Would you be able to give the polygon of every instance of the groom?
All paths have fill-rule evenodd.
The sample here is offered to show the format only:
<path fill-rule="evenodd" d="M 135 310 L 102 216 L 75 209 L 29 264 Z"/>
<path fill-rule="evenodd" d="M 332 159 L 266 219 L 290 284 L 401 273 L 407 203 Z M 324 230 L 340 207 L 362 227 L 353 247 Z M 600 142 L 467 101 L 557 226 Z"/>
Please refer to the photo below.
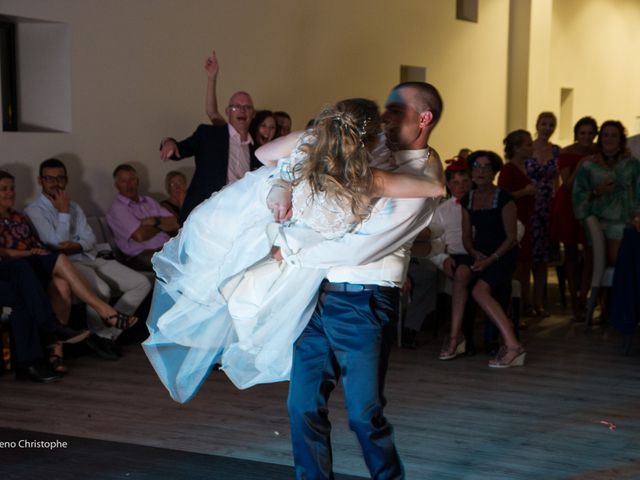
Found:
<path fill-rule="evenodd" d="M 370 216 L 356 232 L 336 240 L 324 242 L 293 254 L 282 253 L 284 260 L 291 264 L 317 268 L 329 268 L 314 312 L 306 328 L 295 343 L 288 401 L 296 479 L 333 479 L 328 400 L 339 379 L 342 379 L 350 427 L 356 434 L 372 479 L 404 479 L 404 471 L 394 444 L 392 427 L 382 413 L 386 401 L 383 394 L 389 354 L 393 340 L 393 325 L 397 319 L 399 291 L 407 272 L 411 245 L 415 237 L 428 223 L 437 203 L 437 199 L 384 199 L 375 202 Z M 428 139 L 442 112 L 442 100 L 437 90 L 430 84 L 419 82 L 406 82 L 398 85 L 390 92 L 382 119 L 385 125 L 387 153 L 383 158 L 376 158 L 371 165 L 382 169 L 431 176 L 442 182 L 442 167 L 436 152 L 429 154 Z"/>

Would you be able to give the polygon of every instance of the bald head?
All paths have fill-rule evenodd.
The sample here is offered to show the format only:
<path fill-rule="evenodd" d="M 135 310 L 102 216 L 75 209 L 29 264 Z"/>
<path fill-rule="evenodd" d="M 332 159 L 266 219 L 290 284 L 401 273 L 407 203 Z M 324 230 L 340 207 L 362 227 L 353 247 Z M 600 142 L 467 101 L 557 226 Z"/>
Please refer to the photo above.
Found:
<path fill-rule="evenodd" d="M 229 103 L 225 111 L 229 122 L 240 135 L 244 138 L 248 135 L 249 127 L 255 113 L 251 96 L 246 92 L 242 91 L 238 91 L 231 96 Z"/>

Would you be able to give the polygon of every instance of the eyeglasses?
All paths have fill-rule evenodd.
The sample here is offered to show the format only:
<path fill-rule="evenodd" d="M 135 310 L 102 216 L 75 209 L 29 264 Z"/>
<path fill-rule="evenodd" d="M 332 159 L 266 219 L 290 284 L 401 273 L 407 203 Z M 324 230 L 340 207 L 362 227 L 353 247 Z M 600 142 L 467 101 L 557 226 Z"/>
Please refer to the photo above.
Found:
<path fill-rule="evenodd" d="M 244 111 L 248 111 L 246 112 L 252 111 L 254 107 L 251 105 L 247 105 L 233 104 L 228 106 L 228 108 L 232 111 L 236 112 L 241 110 Z"/>
<path fill-rule="evenodd" d="M 478 170 L 485 170 L 492 171 L 492 166 L 489 162 L 489 164 L 486 164 L 474 163 L 472 166 L 473 169 Z"/>
<path fill-rule="evenodd" d="M 68 178 L 66 175 L 53 176 L 45 175 L 40 178 L 45 182 L 48 183 L 58 182 L 56 183 L 63 183 L 67 182 Z"/>

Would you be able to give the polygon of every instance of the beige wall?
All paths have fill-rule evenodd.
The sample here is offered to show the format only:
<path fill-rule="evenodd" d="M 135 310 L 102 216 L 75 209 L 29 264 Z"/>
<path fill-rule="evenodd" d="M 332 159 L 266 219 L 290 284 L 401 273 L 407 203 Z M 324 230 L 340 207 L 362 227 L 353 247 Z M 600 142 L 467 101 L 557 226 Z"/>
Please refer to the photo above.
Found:
<path fill-rule="evenodd" d="M 428 79 L 440 88 L 446 103 L 444 118 L 431 140 L 445 158 L 454 154 L 462 146 L 496 146 L 492 139 L 502 138 L 504 127 L 508 6 L 504 0 L 482 0 L 479 24 L 455 21 L 455 0 L 425 0 L 328 0 L 321 2 L 309 0 L 133 0 L 0 0 L 0 13 L 68 23 L 71 33 L 72 132 L 68 133 L 0 133 L 0 163 L 18 175 L 19 204 L 37 192 L 35 168 L 42 159 L 56 154 L 68 163 L 72 177 L 71 193 L 91 211 L 107 208 L 113 196 L 110 173 L 119 162 L 133 162 L 142 169 L 143 187 L 161 193 L 163 175 L 176 165 L 190 172 L 192 162 L 161 164 L 157 151 L 159 140 L 165 135 L 188 136 L 204 118 L 204 58 L 215 46 L 221 65 L 219 92 L 222 106 L 235 89 L 250 90 L 258 107 L 284 109 L 292 114 L 295 126 L 302 127 L 323 105 L 348 96 L 366 96 L 383 103 L 390 87 L 399 81 L 400 64 L 426 66 Z"/>
<path fill-rule="evenodd" d="M 132 162 L 140 169 L 144 187 L 159 195 L 165 172 L 176 167 L 192 172 L 192 161 L 164 164 L 158 159 L 158 143 L 162 136 L 187 137 L 204 120 L 204 58 L 215 46 L 221 65 L 219 92 L 222 106 L 236 88 L 251 91 L 257 107 L 289 110 L 299 128 L 324 105 L 349 96 L 366 96 L 383 103 L 390 87 L 399 80 L 400 64 L 426 66 L 428 80 L 440 89 L 445 100 L 445 114 L 431 141 L 445 159 L 462 147 L 491 148 L 501 153 L 501 140 L 506 132 L 509 0 L 480 0 L 479 24 L 455 20 L 455 0 L 269 0 L 0 0 L 0 13 L 66 23 L 70 26 L 71 44 L 72 129 L 70 133 L 0 133 L 0 163 L 18 176 L 18 205 L 38 191 L 35 181 L 38 162 L 54 154 L 68 163 L 72 177 L 71 193 L 90 213 L 106 209 L 114 195 L 110 174 L 116 163 Z M 638 62 L 631 61 L 638 50 L 638 0 L 553 0 L 541 0 L 554 16 L 547 21 L 552 48 L 548 64 L 548 85 L 536 85 L 536 97 L 527 99 L 530 113 L 539 107 L 557 109 L 560 86 L 576 85 L 575 115 L 591 113 L 599 118 L 617 116 L 630 126 L 638 112 Z M 592 22 L 612 17 L 611 29 L 596 38 Z M 613 35 L 625 55 L 622 60 L 613 44 L 599 41 Z M 590 66 L 589 76 L 580 72 L 584 64 Z M 574 47 L 577 38 L 589 49 Z M 589 94 L 595 81 L 597 93 Z M 598 71 L 603 64 L 607 73 Z"/>
<path fill-rule="evenodd" d="M 552 19 L 549 92 L 545 105 L 559 112 L 560 88 L 574 88 L 572 124 L 581 117 L 587 115 L 593 116 L 600 123 L 608 119 L 618 119 L 624 123 L 630 134 L 640 133 L 640 0 L 554 0 Z M 572 138 L 561 139 L 555 136 L 562 143 L 570 143 Z"/>

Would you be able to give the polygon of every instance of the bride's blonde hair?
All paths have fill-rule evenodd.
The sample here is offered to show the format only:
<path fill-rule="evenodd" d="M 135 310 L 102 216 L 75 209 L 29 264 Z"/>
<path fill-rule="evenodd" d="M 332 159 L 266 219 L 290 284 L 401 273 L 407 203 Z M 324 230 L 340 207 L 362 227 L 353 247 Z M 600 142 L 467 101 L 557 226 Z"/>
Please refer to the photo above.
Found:
<path fill-rule="evenodd" d="M 314 195 L 323 192 L 327 195 L 337 197 L 349 204 L 354 215 L 361 220 L 367 217 L 373 179 L 365 144 L 371 140 L 375 139 L 380 131 L 380 118 L 377 105 L 368 99 L 355 98 L 341 101 L 333 107 L 324 109 L 316 118 L 311 131 L 316 143 L 303 145 L 303 149 L 308 152 L 307 160 L 296 165 L 294 184 L 307 181 Z"/>

